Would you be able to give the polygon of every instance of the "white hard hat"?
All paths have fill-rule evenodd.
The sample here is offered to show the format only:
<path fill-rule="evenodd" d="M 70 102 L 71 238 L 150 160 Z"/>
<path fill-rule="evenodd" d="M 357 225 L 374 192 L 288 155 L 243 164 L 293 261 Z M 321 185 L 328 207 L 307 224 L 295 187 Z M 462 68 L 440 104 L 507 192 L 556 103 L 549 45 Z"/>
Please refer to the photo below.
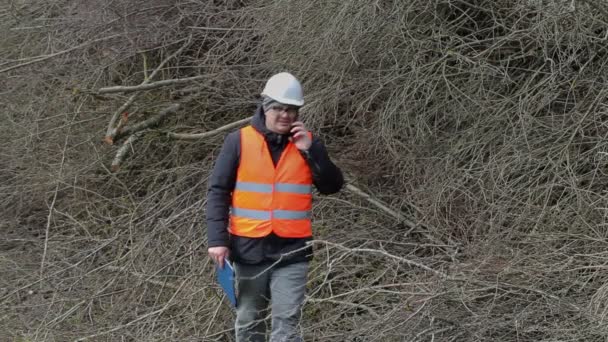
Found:
<path fill-rule="evenodd" d="M 292 74 L 285 72 L 280 73 L 276 74 L 269 78 L 261 94 L 269 97 L 280 103 L 298 106 L 304 105 L 303 92 L 301 84 Z"/>

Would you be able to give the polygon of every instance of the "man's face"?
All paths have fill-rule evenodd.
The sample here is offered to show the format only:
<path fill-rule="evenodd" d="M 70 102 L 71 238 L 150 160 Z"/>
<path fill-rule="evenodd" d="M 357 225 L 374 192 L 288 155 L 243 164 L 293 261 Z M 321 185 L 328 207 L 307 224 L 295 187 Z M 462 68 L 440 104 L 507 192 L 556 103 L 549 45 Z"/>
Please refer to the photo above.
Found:
<path fill-rule="evenodd" d="M 274 103 L 265 113 L 266 118 L 265 122 L 266 126 L 270 131 L 281 134 L 285 134 L 289 133 L 292 124 L 297 120 L 298 112 L 297 108 L 292 106 L 282 104 Z"/>

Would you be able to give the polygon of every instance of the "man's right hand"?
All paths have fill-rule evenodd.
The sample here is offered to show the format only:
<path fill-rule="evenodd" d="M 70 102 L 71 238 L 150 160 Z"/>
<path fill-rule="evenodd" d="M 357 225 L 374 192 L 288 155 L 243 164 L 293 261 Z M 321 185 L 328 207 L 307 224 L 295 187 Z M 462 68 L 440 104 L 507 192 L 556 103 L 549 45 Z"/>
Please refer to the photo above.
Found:
<path fill-rule="evenodd" d="M 219 246 L 217 247 L 212 247 L 208 248 L 208 253 L 211 258 L 219 267 L 223 269 L 224 265 L 224 259 L 228 257 L 230 253 L 228 248 L 223 246 Z"/>

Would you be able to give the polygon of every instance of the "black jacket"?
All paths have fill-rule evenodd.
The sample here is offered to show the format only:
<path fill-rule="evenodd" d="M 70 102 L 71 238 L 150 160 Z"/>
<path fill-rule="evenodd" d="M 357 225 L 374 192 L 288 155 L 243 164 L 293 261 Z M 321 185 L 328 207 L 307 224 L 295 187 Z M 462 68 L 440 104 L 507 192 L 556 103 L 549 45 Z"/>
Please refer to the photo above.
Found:
<path fill-rule="evenodd" d="M 272 233 L 268 236 L 261 238 L 249 238 L 231 235 L 228 231 L 229 214 L 232 192 L 235 186 L 240 157 L 240 132 L 237 130 L 227 135 L 209 180 L 206 212 L 208 247 L 227 246 L 231 251 L 231 259 L 237 262 L 249 264 L 255 264 L 263 262 L 275 262 L 283 256 L 281 260 L 287 263 L 308 260 L 312 257 L 312 251 L 310 247 L 306 249 L 306 242 L 313 238 L 282 238 Z M 302 153 L 311 169 L 314 185 L 321 194 L 331 194 L 339 191 L 343 185 L 343 176 L 340 170 L 330 159 L 324 146 L 320 140 L 313 136 L 313 141 L 308 153 Z M 260 105 L 252 118 L 251 124 L 256 130 L 264 135 L 275 166 L 288 142 L 288 135 L 283 135 L 271 132 L 265 127 L 265 115 Z M 299 249 L 304 249 L 299 252 L 283 255 Z"/>

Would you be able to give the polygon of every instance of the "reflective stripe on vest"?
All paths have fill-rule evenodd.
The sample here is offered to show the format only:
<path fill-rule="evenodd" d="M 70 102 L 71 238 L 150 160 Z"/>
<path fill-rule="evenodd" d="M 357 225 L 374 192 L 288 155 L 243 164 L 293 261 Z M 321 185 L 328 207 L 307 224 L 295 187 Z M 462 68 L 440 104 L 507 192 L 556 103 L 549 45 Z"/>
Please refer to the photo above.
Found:
<path fill-rule="evenodd" d="M 293 184 L 287 183 L 274 183 L 274 190 L 278 192 L 288 192 L 302 194 L 310 194 L 312 191 L 312 186 L 310 185 Z M 248 182 L 237 182 L 235 188 L 237 190 L 265 193 L 272 193 L 273 189 L 272 184 L 267 184 Z"/>
<path fill-rule="evenodd" d="M 279 219 L 293 220 L 310 219 L 310 211 L 283 210 L 274 210 L 270 211 L 235 208 L 231 208 L 232 215 L 247 218 L 261 220 L 269 220 L 274 217 L 274 218 Z"/>
<path fill-rule="evenodd" d="M 312 206 L 312 176 L 309 166 L 293 143 L 289 141 L 275 167 L 264 137 L 252 127 L 241 128 L 241 150 L 236 182 L 232 197 L 232 203 L 229 229 L 232 234 L 247 237 L 264 237 L 272 232 L 283 237 L 308 237 L 312 235 L 310 218 Z"/>

